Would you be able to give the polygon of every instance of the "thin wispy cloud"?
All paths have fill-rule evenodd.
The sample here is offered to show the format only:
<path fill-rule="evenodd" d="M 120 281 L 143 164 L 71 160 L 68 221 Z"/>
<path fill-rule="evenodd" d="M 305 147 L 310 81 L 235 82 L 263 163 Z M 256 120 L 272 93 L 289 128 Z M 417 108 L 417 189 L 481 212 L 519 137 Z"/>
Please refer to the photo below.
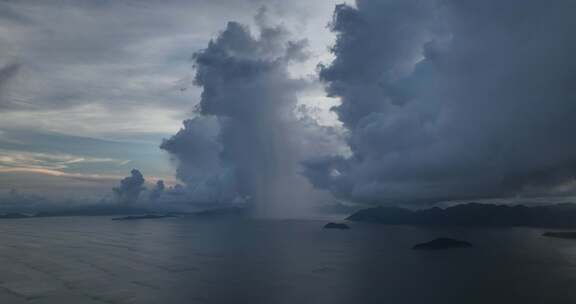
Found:
<path fill-rule="evenodd" d="M 0 149 L 0 168 L 22 168 L 45 169 L 66 169 L 75 164 L 90 163 L 109 163 L 121 165 L 124 165 L 130 162 L 130 160 L 119 160 L 108 158 L 97 158 L 64 154 L 51 154 L 20 151 L 4 150 Z"/>

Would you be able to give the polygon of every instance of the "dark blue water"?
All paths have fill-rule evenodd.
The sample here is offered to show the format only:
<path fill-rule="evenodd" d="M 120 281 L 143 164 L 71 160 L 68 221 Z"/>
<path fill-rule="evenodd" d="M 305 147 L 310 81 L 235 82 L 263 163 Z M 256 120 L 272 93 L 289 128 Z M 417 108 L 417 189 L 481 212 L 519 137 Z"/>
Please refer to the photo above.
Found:
<path fill-rule="evenodd" d="M 0 303 L 279 303 L 576 303 L 576 241 L 541 237 L 541 229 L 430 229 L 406 226 L 386 226 L 351 223 L 352 229 L 347 231 L 322 229 L 324 221 L 300 220 L 199 220 L 180 218 L 118 222 L 105 217 L 68 217 L 9 220 L 0 220 Z M 468 240 L 474 244 L 474 248 L 431 252 L 410 250 L 414 244 L 442 236 Z"/>

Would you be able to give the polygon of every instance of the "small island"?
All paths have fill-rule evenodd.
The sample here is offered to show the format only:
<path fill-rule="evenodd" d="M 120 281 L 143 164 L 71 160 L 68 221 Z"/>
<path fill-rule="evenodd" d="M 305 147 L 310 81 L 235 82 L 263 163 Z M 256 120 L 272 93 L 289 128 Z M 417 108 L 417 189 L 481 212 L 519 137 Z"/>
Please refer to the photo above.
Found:
<path fill-rule="evenodd" d="M 576 232 L 547 232 L 543 233 L 543 236 L 548 237 L 560 238 L 569 239 L 576 239 Z"/>
<path fill-rule="evenodd" d="M 449 238 L 438 238 L 429 242 L 417 244 L 411 249 L 418 250 L 435 250 L 444 249 L 465 248 L 472 247 L 472 244 L 468 242 Z"/>
<path fill-rule="evenodd" d="M 322 228 L 327 229 L 337 229 L 346 230 L 351 228 L 347 225 L 343 223 L 334 223 L 332 222 L 327 224 Z"/>
<path fill-rule="evenodd" d="M 173 215 L 162 215 L 150 214 L 146 214 L 144 215 L 126 216 L 127 217 L 112 218 L 112 220 L 117 221 L 133 220 L 150 219 L 158 219 L 172 217 L 176 217 Z"/>

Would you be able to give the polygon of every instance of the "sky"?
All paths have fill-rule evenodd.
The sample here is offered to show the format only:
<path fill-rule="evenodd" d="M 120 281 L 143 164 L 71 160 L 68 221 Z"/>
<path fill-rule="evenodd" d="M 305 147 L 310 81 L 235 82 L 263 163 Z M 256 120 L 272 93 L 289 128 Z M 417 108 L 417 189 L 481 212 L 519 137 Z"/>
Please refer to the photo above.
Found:
<path fill-rule="evenodd" d="M 10 194 L 16 191 L 63 198 L 112 197 L 126 205 L 138 200 L 142 191 L 149 190 L 148 201 L 170 196 L 192 203 L 249 202 L 262 215 L 308 212 L 308 201 L 416 205 L 469 200 L 571 200 L 576 192 L 576 144 L 574 131 L 576 64 L 575 1 L 560 0 L 549 3 L 537 0 L 419 0 L 293 1 L 270 0 L 154 1 L 29 1 L 0 1 L 0 190 Z"/>
<path fill-rule="evenodd" d="M 174 163 L 170 159 L 170 155 L 159 148 L 162 141 L 178 131 L 184 119 L 195 116 L 194 110 L 200 99 L 201 89 L 193 84 L 194 73 L 192 55 L 203 48 L 232 20 L 254 27 L 257 14 L 264 10 L 268 18 L 308 38 L 309 59 L 291 67 L 291 73 L 313 78 L 317 62 L 330 60 L 329 46 L 335 37 L 327 28 L 335 1 L 262 1 L 258 0 L 168 1 L 106 1 L 96 0 L 66 1 L 55 0 L 43 1 L 0 1 L 0 179 L 0 191 L 6 192 L 13 188 L 23 192 L 61 196 L 98 196 L 128 174 L 133 167 L 144 173 L 149 181 L 160 179 L 176 184 Z M 327 100 L 320 87 L 301 93 L 300 102 L 323 106 L 321 100 Z M 325 111 L 326 120 L 335 120 Z"/>

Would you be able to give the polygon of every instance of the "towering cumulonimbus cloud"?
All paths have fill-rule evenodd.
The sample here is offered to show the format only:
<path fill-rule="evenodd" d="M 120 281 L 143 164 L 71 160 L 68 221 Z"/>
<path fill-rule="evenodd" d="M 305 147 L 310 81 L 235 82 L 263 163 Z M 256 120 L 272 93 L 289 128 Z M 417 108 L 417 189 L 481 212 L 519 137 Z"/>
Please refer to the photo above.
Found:
<path fill-rule="evenodd" d="M 306 162 L 306 174 L 317 187 L 330 190 L 341 197 L 357 201 L 386 203 L 421 202 L 474 198 L 550 195 L 564 194 L 573 190 L 576 167 L 576 127 L 573 122 L 576 111 L 576 35 L 575 2 L 562 0 L 551 3 L 537 0 L 459 0 L 437 1 L 411 0 L 356 0 L 356 6 L 340 5 L 336 7 L 332 27 L 338 38 L 332 50 L 336 58 L 330 65 L 321 68 L 320 77 L 326 83 L 328 95 L 341 98 L 341 104 L 334 109 L 340 120 L 350 133 L 347 141 L 353 156 L 315 158 Z"/>
<path fill-rule="evenodd" d="M 300 161 L 315 149 L 324 149 L 330 143 L 319 141 L 312 143 L 313 130 L 319 130 L 317 125 L 297 116 L 295 112 L 298 100 L 297 93 L 309 85 L 307 81 L 289 76 L 288 68 L 292 62 L 305 59 L 305 41 L 290 41 L 288 33 L 281 27 L 267 26 L 263 20 L 259 20 L 259 35 L 255 36 L 244 26 L 235 22 L 229 22 L 225 30 L 203 50 L 193 56 L 196 70 L 195 83 L 203 89 L 200 102 L 197 109 L 197 117 L 184 122 L 184 128 L 171 138 L 164 141 L 161 147 L 172 154 L 178 162 L 177 177 L 187 185 L 187 190 L 196 201 L 230 201 L 238 200 L 250 202 L 255 213 L 260 216 L 277 216 L 301 212 L 315 191 L 304 177 L 299 174 Z"/>
<path fill-rule="evenodd" d="M 131 170 L 131 175 L 121 180 L 119 187 L 113 188 L 113 192 L 118 203 L 125 205 L 130 205 L 137 202 L 141 192 L 145 189 L 144 184 L 145 180 L 141 172 L 136 169 Z"/>

